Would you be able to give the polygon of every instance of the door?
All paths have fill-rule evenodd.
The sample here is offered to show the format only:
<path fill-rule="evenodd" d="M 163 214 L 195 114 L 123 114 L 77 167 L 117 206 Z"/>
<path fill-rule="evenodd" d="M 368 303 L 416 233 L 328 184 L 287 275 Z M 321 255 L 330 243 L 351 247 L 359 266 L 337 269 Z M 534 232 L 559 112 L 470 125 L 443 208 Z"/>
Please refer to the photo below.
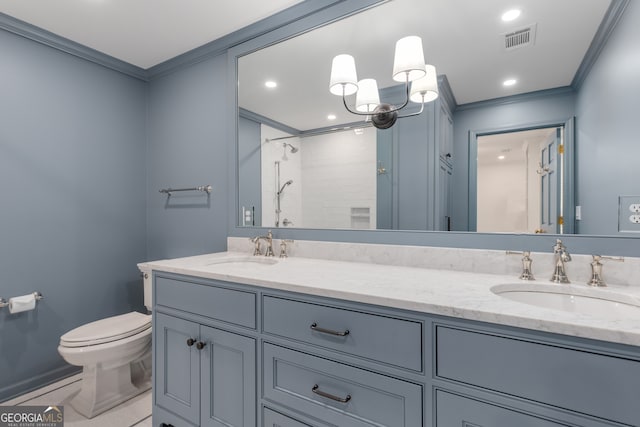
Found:
<path fill-rule="evenodd" d="M 208 327 L 201 326 L 200 333 L 201 340 L 205 345 L 201 352 L 201 372 L 202 376 L 201 389 L 201 426 L 210 427 L 254 427 L 256 423 L 256 386 L 255 382 L 256 374 L 256 345 L 254 339 Z"/>
<path fill-rule="evenodd" d="M 200 409 L 200 352 L 195 344 L 199 335 L 199 324 L 159 313 L 156 313 L 153 329 L 155 344 L 155 360 L 153 366 L 155 400 L 158 405 L 180 416 L 196 425 L 199 423 Z"/>
<path fill-rule="evenodd" d="M 540 151 L 540 159 L 538 172 L 540 175 L 540 194 L 541 198 L 540 202 L 541 212 L 540 216 L 541 222 L 538 232 L 547 233 L 560 233 L 562 222 L 561 212 L 559 211 L 560 185 L 558 166 L 558 159 L 559 147 L 562 147 L 561 143 L 561 130 L 559 127 L 555 132 L 550 135 L 543 145 Z"/>

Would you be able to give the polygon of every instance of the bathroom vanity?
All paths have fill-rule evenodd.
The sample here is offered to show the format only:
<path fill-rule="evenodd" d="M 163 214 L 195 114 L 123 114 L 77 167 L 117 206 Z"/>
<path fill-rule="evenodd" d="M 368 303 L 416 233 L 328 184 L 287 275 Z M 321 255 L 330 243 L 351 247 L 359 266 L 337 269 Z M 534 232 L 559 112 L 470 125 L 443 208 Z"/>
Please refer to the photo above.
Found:
<path fill-rule="evenodd" d="M 227 252 L 144 264 L 154 271 L 154 391 L 153 426 L 289 426 L 440 426 L 508 427 L 517 426 L 640 426 L 640 323 L 637 319 L 611 320 L 513 302 L 490 291 L 493 286 L 518 285 L 518 278 L 504 275 L 304 258 L 281 259 L 249 256 L 247 252 Z M 631 301 L 640 301 L 636 289 L 624 288 Z"/>

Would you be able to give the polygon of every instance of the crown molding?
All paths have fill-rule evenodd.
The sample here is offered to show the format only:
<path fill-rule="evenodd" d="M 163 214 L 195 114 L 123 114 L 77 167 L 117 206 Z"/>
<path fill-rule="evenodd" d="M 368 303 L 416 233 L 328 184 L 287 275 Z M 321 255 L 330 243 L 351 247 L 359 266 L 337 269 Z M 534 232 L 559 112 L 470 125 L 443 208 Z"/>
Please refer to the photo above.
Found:
<path fill-rule="evenodd" d="M 0 29 L 42 44 L 74 56 L 122 73 L 131 77 L 144 81 L 148 81 L 148 72 L 141 68 L 115 58 L 40 28 L 0 12 Z"/>
<path fill-rule="evenodd" d="M 480 101 L 458 105 L 455 110 L 456 112 L 479 108 L 493 107 L 521 102 L 528 101 L 538 98 L 542 98 L 567 94 L 574 94 L 576 91 L 570 86 L 566 86 L 555 88 L 542 90 L 520 94 L 504 97 Z"/>
<path fill-rule="evenodd" d="M 155 79 L 227 52 L 230 48 L 267 33 L 278 27 L 284 26 L 312 14 L 348 0 L 316 0 L 312 1 L 304 1 L 241 29 L 206 44 L 147 69 L 150 79 Z"/>
<path fill-rule="evenodd" d="M 605 45 L 623 14 L 630 0 L 612 0 L 608 9 L 578 69 L 570 86 L 578 91 L 598 58 Z"/>

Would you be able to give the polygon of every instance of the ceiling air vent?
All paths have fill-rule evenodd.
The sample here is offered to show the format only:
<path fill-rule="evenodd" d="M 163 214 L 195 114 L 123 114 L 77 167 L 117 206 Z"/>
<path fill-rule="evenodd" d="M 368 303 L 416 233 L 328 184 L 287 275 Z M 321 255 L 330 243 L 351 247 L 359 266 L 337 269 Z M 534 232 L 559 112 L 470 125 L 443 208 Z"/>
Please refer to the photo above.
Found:
<path fill-rule="evenodd" d="M 508 51 L 528 46 L 532 46 L 535 42 L 536 30 L 537 24 L 533 24 L 528 26 L 502 35 L 504 38 L 504 47 L 506 51 Z"/>

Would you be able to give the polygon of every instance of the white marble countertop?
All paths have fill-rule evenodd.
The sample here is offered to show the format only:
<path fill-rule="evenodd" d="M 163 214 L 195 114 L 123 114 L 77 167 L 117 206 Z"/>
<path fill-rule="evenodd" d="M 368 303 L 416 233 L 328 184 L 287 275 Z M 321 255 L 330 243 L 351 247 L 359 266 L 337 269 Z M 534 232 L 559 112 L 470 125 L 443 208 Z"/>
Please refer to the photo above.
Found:
<path fill-rule="evenodd" d="M 491 288 L 497 285 L 511 284 L 532 290 L 537 287 L 570 289 L 572 293 L 601 295 L 606 298 L 607 293 L 621 295 L 629 302 L 640 306 L 640 287 L 616 286 L 594 289 L 582 284 L 561 285 L 541 280 L 526 283 L 514 276 L 399 266 L 294 257 L 284 259 L 255 257 L 239 252 L 224 252 L 138 264 L 142 271 L 154 270 L 227 281 L 268 288 L 371 304 L 420 312 L 493 323 L 618 343 L 640 346 L 640 314 L 634 318 L 616 318 L 609 313 L 601 318 L 590 315 L 550 309 L 512 301 L 492 293 Z"/>

